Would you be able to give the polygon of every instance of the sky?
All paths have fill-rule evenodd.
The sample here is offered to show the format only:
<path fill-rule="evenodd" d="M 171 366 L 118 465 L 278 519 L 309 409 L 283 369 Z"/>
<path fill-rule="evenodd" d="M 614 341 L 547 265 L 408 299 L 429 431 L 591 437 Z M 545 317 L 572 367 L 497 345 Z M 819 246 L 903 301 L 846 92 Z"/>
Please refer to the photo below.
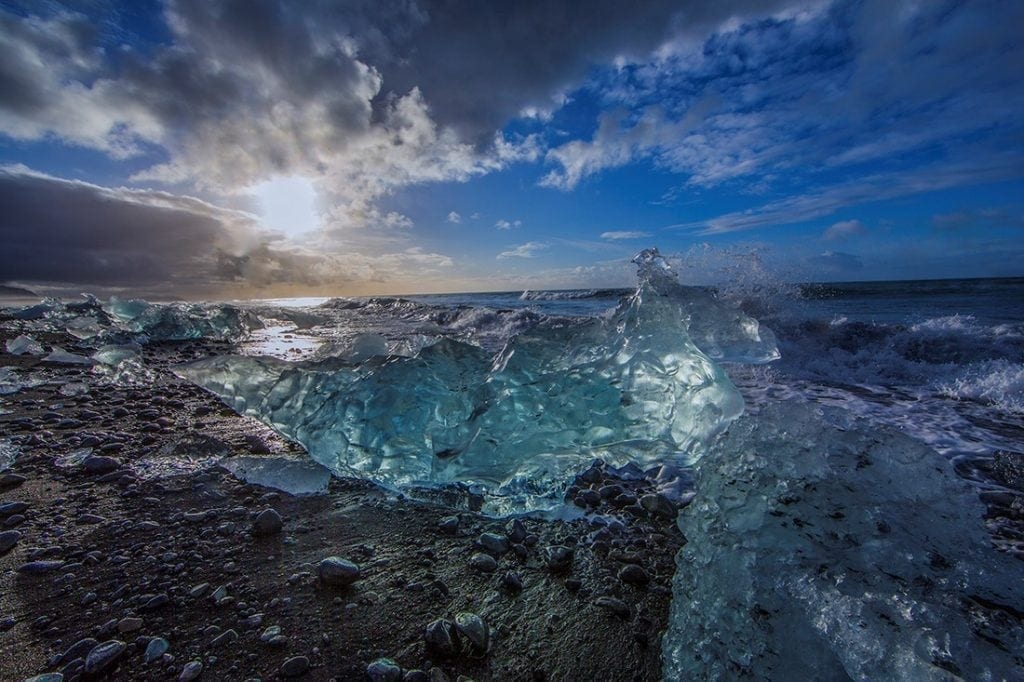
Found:
<path fill-rule="evenodd" d="M 701 283 L 759 268 L 789 282 L 1024 276 L 1024 2 L 738 0 L 477 2 L 472 0 L 146 0 L 0 1 L 0 281 L 41 291 L 195 298 L 342 295 L 629 286 L 632 254 L 651 245 L 680 258 L 682 280 Z"/>

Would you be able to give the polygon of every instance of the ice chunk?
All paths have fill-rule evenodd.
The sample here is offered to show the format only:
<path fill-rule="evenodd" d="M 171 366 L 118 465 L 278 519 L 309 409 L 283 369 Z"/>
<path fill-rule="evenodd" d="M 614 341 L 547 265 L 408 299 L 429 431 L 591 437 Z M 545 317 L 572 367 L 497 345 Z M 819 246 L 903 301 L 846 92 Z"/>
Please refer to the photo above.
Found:
<path fill-rule="evenodd" d="M 901 433 L 863 426 L 840 412 L 827 412 L 824 418 L 799 405 L 776 405 L 736 422 L 697 465 L 697 498 L 680 514 L 680 528 L 689 540 L 678 555 L 669 628 L 663 646 L 665 679 L 840 680 L 995 680 L 1024 679 L 1024 621 L 1024 595 L 1019 562 L 993 549 L 982 522 L 983 508 L 976 495 L 935 452 Z"/>
<path fill-rule="evenodd" d="M 0 473 L 10 468 L 20 454 L 20 449 L 9 439 L 0 439 Z"/>
<path fill-rule="evenodd" d="M 552 504 L 569 476 L 597 456 L 613 464 L 662 462 L 683 453 L 696 458 L 704 443 L 742 412 L 742 399 L 721 368 L 700 351 L 690 338 L 692 290 L 670 282 L 671 273 L 656 252 L 645 252 L 640 260 L 641 287 L 609 316 L 584 320 L 546 320 L 510 341 L 496 357 L 476 346 L 447 338 L 419 350 L 413 357 L 333 358 L 314 362 L 292 363 L 266 358 L 220 356 L 178 368 L 180 375 L 202 385 L 240 412 L 260 418 L 286 436 L 303 444 L 312 457 L 338 474 L 365 477 L 393 486 L 459 482 L 484 485 L 493 494 L 506 497 L 506 510 Z M 714 319 L 715 300 L 701 303 L 702 335 L 718 330 L 731 357 L 771 356 L 766 335 L 754 340 L 735 328 L 739 318 L 733 309 L 719 305 L 721 319 Z M 373 300 L 367 305 L 405 305 L 398 299 Z"/>
<path fill-rule="evenodd" d="M 60 394 L 67 397 L 74 397 L 86 394 L 90 390 L 87 384 L 80 382 L 69 382 L 61 385 L 59 391 Z"/>
<path fill-rule="evenodd" d="M 243 456 L 224 459 L 220 464 L 238 478 L 252 484 L 278 489 L 293 495 L 319 494 L 327 490 L 331 477 L 331 471 L 314 461 L 290 459 L 281 457 L 250 457 Z"/>
<path fill-rule="evenodd" d="M 172 341 L 204 338 L 213 340 L 234 341 L 245 337 L 251 330 L 261 328 L 263 324 L 255 314 L 230 304 L 189 304 L 183 303 L 161 304 L 147 304 L 142 301 L 124 301 L 113 299 L 107 308 L 112 316 L 119 320 L 121 327 L 131 332 L 142 334 L 153 341 Z"/>
<path fill-rule="evenodd" d="M 11 367 L 0 367 L 0 395 L 10 395 L 19 391 L 24 388 L 29 388 L 41 385 L 43 381 L 30 375 L 28 378 L 22 378 L 18 371 Z"/>
<path fill-rule="evenodd" d="M 92 371 L 112 382 L 120 385 L 134 385 L 151 383 L 155 377 L 155 373 L 146 367 L 141 356 L 142 347 L 137 344 L 104 345 L 91 356 L 98 363 Z"/>
<path fill-rule="evenodd" d="M 85 340 L 93 338 L 104 332 L 104 328 L 95 317 L 86 314 L 85 316 L 75 317 L 66 322 L 65 329 L 68 333 L 80 339 Z"/>
<path fill-rule="evenodd" d="M 88 357 L 71 353 L 58 346 L 53 346 L 52 350 L 44 359 L 44 361 L 62 364 L 69 364 L 90 365 L 94 364 L 94 360 Z"/>
<path fill-rule="evenodd" d="M 43 346 L 30 336 L 20 334 L 17 338 L 6 340 L 6 346 L 7 352 L 16 355 L 28 354 L 33 355 L 39 355 L 45 352 Z"/>
<path fill-rule="evenodd" d="M 780 358 L 774 333 L 741 310 L 737 305 L 718 300 L 714 294 L 704 289 L 682 285 L 671 267 L 656 249 L 646 249 L 632 259 L 639 266 L 641 282 L 646 282 L 645 295 L 667 297 L 680 312 L 687 317 L 687 330 L 693 343 L 711 359 L 724 362 L 755 363 L 770 362 Z"/>

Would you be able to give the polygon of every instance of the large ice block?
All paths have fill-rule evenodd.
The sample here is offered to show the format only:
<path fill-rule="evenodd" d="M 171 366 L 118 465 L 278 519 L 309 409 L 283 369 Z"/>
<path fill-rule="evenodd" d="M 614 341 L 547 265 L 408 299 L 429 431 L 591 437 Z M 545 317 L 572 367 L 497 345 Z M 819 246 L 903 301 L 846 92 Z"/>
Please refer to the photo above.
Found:
<path fill-rule="evenodd" d="M 977 496 L 941 457 L 921 443 L 895 431 L 865 427 L 840 412 L 817 414 L 803 405 L 777 405 L 738 420 L 697 465 L 697 498 L 680 513 L 680 528 L 689 541 L 678 554 L 669 627 L 662 645 L 666 680 L 1024 680 L 1024 621 L 1024 588 L 1020 562 L 993 549 L 982 521 L 983 508 Z"/>
<path fill-rule="evenodd" d="M 474 345 L 446 337 L 408 357 L 359 354 L 296 364 L 268 358 L 218 356 L 180 367 L 177 372 L 213 392 L 239 412 L 255 416 L 306 447 L 312 457 L 338 474 L 365 477 L 390 485 L 459 482 L 479 484 L 506 500 L 508 509 L 541 506 L 560 492 L 568 476 L 598 455 L 613 464 L 650 463 L 700 454 L 703 445 L 743 411 L 742 399 L 721 368 L 696 346 L 690 334 L 696 323 L 702 340 L 715 339 L 715 352 L 724 359 L 765 361 L 778 355 L 771 338 L 734 309 L 679 283 L 655 249 L 637 255 L 641 285 L 607 318 L 545 320 L 513 339 L 495 356 Z"/>

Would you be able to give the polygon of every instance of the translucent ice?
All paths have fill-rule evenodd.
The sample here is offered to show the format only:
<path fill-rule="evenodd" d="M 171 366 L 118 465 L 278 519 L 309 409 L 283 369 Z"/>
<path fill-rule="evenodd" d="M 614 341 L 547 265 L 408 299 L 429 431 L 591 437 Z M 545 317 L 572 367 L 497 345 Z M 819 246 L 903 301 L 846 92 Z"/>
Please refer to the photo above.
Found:
<path fill-rule="evenodd" d="M 43 360 L 59 364 L 69 364 L 90 365 L 94 364 L 94 360 L 87 357 L 69 352 L 58 346 L 53 346 L 52 350 Z"/>
<path fill-rule="evenodd" d="M 613 464 L 659 462 L 680 454 L 699 456 L 703 444 L 742 412 L 742 400 L 722 370 L 700 350 L 690 337 L 690 328 L 699 317 L 701 339 L 712 339 L 721 358 L 766 360 L 777 355 L 770 336 L 727 307 L 703 296 L 694 304 L 694 290 L 680 285 L 655 250 L 639 254 L 640 287 L 609 316 L 582 320 L 546 320 L 508 342 L 497 356 L 459 340 L 443 339 L 410 357 L 378 356 L 380 342 L 374 342 L 374 356 L 359 362 L 352 356 L 295 364 L 268 358 L 220 356 L 181 367 L 179 373 L 216 394 L 238 411 L 258 418 L 305 446 L 312 457 L 338 474 L 370 478 L 389 485 L 459 482 L 483 484 L 494 494 L 506 496 L 508 508 L 541 506 L 563 488 L 568 475 L 598 456 Z"/>
<path fill-rule="evenodd" d="M 6 346 L 7 352 L 16 355 L 28 354 L 33 355 L 39 355 L 44 353 L 43 346 L 30 336 L 20 335 L 17 337 L 6 341 Z"/>
<path fill-rule="evenodd" d="M 98 364 L 93 368 L 93 372 L 116 384 L 123 385 L 133 385 L 151 383 L 155 377 L 155 373 L 146 367 L 141 355 L 141 346 L 137 344 L 104 345 L 91 356 Z"/>
<path fill-rule="evenodd" d="M 202 338 L 229 341 L 238 340 L 254 329 L 260 328 L 262 324 L 257 316 L 238 307 L 226 304 L 188 304 L 184 303 L 150 304 L 144 301 L 112 298 L 104 309 L 118 321 L 120 327 L 128 331 L 145 335 L 150 340 L 161 341 L 185 340 Z"/>
<path fill-rule="evenodd" d="M 298 460 L 279 457 L 250 457 L 242 456 L 222 460 L 221 465 L 238 478 L 254 484 L 277 489 L 293 495 L 302 495 L 322 493 L 327 489 L 331 478 L 331 471 L 316 462 L 305 460 Z"/>
<path fill-rule="evenodd" d="M 18 446 L 14 442 L 9 439 L 0 439 L 0 472 L 7 470 L 15 461 L 20 453 Z"/>
<path fill-rule="evenodd" d="M 680 526 L 688 541 L 678 556 L 670 625 L 663 644 L 665 679 L 836 680 L 1024 680 L 1024 621 L 1024 593 L 1019 562 L 993 549 L 982 522 L 983 508 L 975 493 L 954 475 L 947 462 L 922 444 L 900 433 L 864 427 L 841 413 L 816 414 L 801 406 L 777 405 L 734 423 L 697 465 L 697 498 L 680 514 Z"/>

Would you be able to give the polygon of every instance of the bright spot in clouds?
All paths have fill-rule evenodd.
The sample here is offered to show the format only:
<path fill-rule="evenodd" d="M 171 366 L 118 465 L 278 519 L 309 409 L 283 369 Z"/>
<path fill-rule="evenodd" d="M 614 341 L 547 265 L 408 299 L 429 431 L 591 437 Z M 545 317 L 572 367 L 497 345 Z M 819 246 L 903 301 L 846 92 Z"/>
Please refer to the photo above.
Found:
<path fill-rule="evenodd" d="M 263 225 L 268 229 L 291 236 L 297 235 L 317 229 L 319 225 L 319 217 L 317 213 L 317 195 L 312 183 L 308 178 L 297 176 L 291 177 L 278 177 L 252 187 L 251 192 L 259 201 L 259 212 Z"/>

